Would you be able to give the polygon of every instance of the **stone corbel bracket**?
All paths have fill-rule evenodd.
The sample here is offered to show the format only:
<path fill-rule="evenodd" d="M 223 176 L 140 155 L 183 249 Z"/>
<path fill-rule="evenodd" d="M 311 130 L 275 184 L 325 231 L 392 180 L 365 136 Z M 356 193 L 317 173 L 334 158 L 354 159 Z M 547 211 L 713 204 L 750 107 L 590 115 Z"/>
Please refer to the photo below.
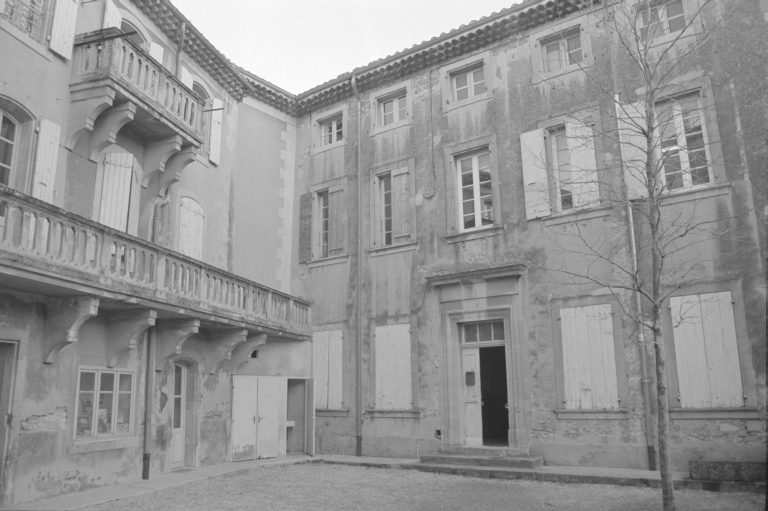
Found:
<path fill-rule="evenodd" d="M 176 135 L 158 141 L 148 146 L 145 153 L 144 165 L 145 173 L 141 186 L 146 189 L 150 181 L 157 171 L 161 173 L 165 171 L 167 161 L 176 153 L 181 150 L 182 138 Z"/>
<path fill-rule="evenodd" d="M 181 355 L 184 343 L 193 335 L 199 332 L 200 320 L 196 319 L 172 319 L 160 321 L 158 327 L 158 335 L 155 359 L 155 371 L 162 371 L 168 362 L 177 358 Z"/>
<path fill-rule="evenodd" d="M 51 299 L 48 304 L 45 332 L 46 341 L 51 346 L 44 361 L 45 364 L 53 364 L 56 360 L 60 351 L 65 347 L 77 342 L 79 329 L 85 321 L 97 315 L 99 308 L 99 298 L 86 296 L 68 297 Z"/>
<path fill-rule="evenodd" d="M 233 329 L 235 330 L 215 331 L 211 332 L 210 340 L 216 348 L 217 352 L 225 357 L 214 364 L 208 374 L 215 374 L 219 369 L 223 365 L 232 358 L 232 353 L 235 348 L 243 343 L 247 342 L 248 329 Z"/>
<path fill-rule="evenodd" d="M 233 350 L 230 359 L 232 363 L 237 364 L 236 372 L 244 365 L 251 361 L 251 355 L 253 351 L 267 342 L 267 334 L 262 333 L 251 336 L 247 341 L 237 345 Z"/>
<path fill-rule="evenodd" d="M 89 149 L 89 159 L 97 163 L 106 148 L 115 143 L 117 134 L 124 125 L 133 120 L 137 109 L 136 104 L 130 101 L 112 107 L 105 111 L 96 119 L 90 140 Z"/>
<path fill-rule="evenodd" d="M 138 310 L 127 310 L 113 311 L 109 316 L 109 321 L 107 341 L 109 348 L 109 358 L 107 367 L 112 368 L 117 366 L 121 358 L 126 354 L 136 349 L 139 337 L 150 327 L 155 325 L 157 314 L 155 310 L 140 309 Z"/>
<path fill-rule="evenodd" d="M 82 137 L 86 136 L 93 132 L 96 120 L 102 113 L 113 105 L 116 94 L 114 88 L 103 85 L 98 87 L 89 86 L 83 89 L 79 84 L 71 88 L 71 105 L 68 128 L 68 137 L 66 144 L 66 149 L 73 150 Z"/>
<path fill-rule="evenodd" d="M 179 152 L 170 157 L 166 163 L 161 179 L 158 196 L 165 198 L 169 188 L 181 179 L 182 171 L 191 163 L 196 160 L 198 149 L 192 145 L 184 148 Z"/>

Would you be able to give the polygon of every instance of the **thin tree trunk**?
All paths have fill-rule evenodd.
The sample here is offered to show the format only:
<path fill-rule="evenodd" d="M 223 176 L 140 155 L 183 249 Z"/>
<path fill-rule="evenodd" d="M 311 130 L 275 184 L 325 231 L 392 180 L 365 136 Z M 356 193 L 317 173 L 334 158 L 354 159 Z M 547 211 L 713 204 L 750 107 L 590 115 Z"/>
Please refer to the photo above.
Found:
<path fill-rule="evenodd" d="M 657 421 L 659 452 L 659 463 L 664 511 L 675 511 L 674 492 L 671 465 L 669 423 L 668 389 L 666 371 L 666 363 L 663 336 L 657 326 L 654 330 L 655 363 L 657 384 L 657 400 L 658 410 Z"/>

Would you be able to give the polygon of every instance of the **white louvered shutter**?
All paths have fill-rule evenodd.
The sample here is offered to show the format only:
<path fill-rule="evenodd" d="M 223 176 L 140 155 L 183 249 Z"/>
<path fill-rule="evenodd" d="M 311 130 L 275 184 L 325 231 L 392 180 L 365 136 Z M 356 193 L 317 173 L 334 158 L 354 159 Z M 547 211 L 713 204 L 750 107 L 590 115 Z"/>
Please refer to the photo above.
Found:
<path fill-rule="evenodd" d="M 214 98 L 212 102 L 211 122 L 210 133 L 209 160 L 213 163 L 218 165 L 221 161 L 222 124 L 223 122 L 223 103 L 220 99 Z"/>
<path fill-rule="evenodd" d="M 58 124 L 45 119 L 40 122 L 37 145 L 34 178 L 32 192 L 33 197 L 52 203 L 54 196 L 54 191 L 57 169 L 61 128 Z"/>
<path fill-rule="evenodd" d="M 400 410 L 412 408 L 411 387 L 411 361 L 410 328 L 409 324 L 401 324 L 376 327 L 374 349 L 375 355 L 375 390 L 376 408 L 386 410 Z"/>
<path fill-rule="evenodd" d="M 112 0 L 107 0 L 105 6 L 105 12 L 104 17 L 103 28 L 109 28 L 113 27 L 120 28 L 122 23 L 122 16 L 119 10 Z"/>
<path fill-rule="evenodd" d="M 133 173 L 134 157 L 131 153 L 110 153 L 105 156 L 103 167 L 103 175 L 99 222 L 112 228 L 125 232 L 127 231 L 128 218 L 129 214 Z"/>
<path fill-rule="evenodd" d="M 181 70 L 181 75 L 180 79 L 183 84 L 189 88 L 192 89 L 193 85 L 193 78 L 190 72 L 189 71 L 186 67 L 182 67 Z"/>
<path fill-rule="evenodd" d="M 645 168 L 648 155 L 646 138 L 642 132 L 648 128 L 645 117 L 645 107 L 643 103 L 633 103 L 635 104 L 616 105 L 622 158 L 623 164 L 625 185 L 627 189 L 627 198 L 631 200 L 648 196 L 647 182 Z"/>
<path fill-rule="evenodd" d="M 183 254 L 198 260 L 202 260 L 203 237 L 204 215 L 202 206 L 196 201 L 189 197 L 182 197 L 180 201 L 179 240 L 179 252 Z"/>
<path fill-rule="evenodd" d="M 563 356 L 565 403 L 565 409 L 584 410 L 618 409 L 618 393 L 612 317 L 610 303 L 591 306 L 564 308 L 560 309 L 560 321 Z"/>
<path fill-rule="evenodd" d="M 392 180 L 391 184 L 394 222 L 393 229 L 395 238 L 404 238 L 410 236 L 409 213 L 409 204 L 410 196 L 408 184 L 409 173 L 407 166 L 392 172 Z"/>
<path fill-rule="evenodd" d="M 546 160 L 546 155 L 543 129 L 539 129 L 524 133 L 520 136 L 525 198 L 526 218 L 530 220 L 550 215 L 551 211 L 549 191 L 549 184 Z"/>
<path fill-rule="evenodd" d="M 346 228 L 344 220 L 345 214 L 344 192 L 342 186 L 329 189 L 329 230 L 329 250 L 334 256 L 344 252 L 345 244 L 345 236 Z"/>
<path fill-rule="evenodd" d="M 593 129 L 588 125 L 581 123 L 566 123 L 566 134 L 570 157 L 571 180 L 574 198 L 574 208 L 599 206 L 600 199 Z"/>
<path fill-rule="evenodd" d="M 152 58 L 162 65 L 164 60 L 164 50 L 163 46 L 159 44 L 154 42 L 149 42 L 149 53 Z"/>
<path fill-rule="evenodd" d="M 743 391 L 731 292 L 722 292 L 670 298 L 676 361 L 680 393 L 680 405 L 684 408 L 719 408 L 743 406 Z"/>
<path fill-rule="evenodd" d="M 51 30 L 50 49 L 66 59 L 71 59 L 76 25 L 79 4 L 79 0 L 57 0 L 53 22 Z"/>
<path fill-rule="evenodd" d="M 328 407 L 328 344 L 329 332 L 324 331 L 313 333 L 312 347 L 313 351 L 313 375 L 315 383 L 315 407 L 319 409 L 327 409 Z"/>
<path fill-rule="evenodd" d="M 327 409 L 342 409 L 342 369 L 343 365 L 342 354 L 343 333 L 341 329 L 328 332 L 328 376 Z"/>

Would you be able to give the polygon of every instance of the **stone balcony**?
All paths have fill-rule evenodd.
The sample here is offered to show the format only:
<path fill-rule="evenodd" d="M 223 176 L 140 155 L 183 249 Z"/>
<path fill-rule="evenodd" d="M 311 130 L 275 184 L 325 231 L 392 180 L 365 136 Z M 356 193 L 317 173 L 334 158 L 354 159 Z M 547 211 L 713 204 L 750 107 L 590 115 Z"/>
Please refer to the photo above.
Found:
<path fill-rule="evenodd" d="M 288 340 L 309 340 L 312 308 L 308 302 L 258 284 L 159 246 L 97 223 L 0 185 L 0 287 L 57 298 L 66 297 L 90 296 L 100 301 L 99 307 L 106 309 L 151 309 L 157 311 L 157 318 L 172 320 L 187 319 L 197 321 L 202 328 L 231 328 Z"/>

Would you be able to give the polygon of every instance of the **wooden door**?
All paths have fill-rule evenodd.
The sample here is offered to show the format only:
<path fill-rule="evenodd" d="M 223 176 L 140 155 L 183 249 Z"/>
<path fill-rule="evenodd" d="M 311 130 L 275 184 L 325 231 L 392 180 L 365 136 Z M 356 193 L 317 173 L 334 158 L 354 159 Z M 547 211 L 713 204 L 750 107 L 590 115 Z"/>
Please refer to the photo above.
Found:
<path fill-rule="evenodd" d="M 174 364 L 173 412 L 172 447 L 171 468 L 176 468 L 184 466 L 185 429 L 186 389 L 186 367 L 179 364 Z"/>
<path fill-rule="evenodd" d="M 236 375 L 233 377 L 232 404 L 232 461 L 253 460 L 256 456 L 256 445 L 257 397 L 258 376 Z"/>
<path fill-rule="evenodd" d="M 462 376 L 463 380 L 465 405 L 466 443 L 467 446 L 483 446 L 482 414 L 480 360 L 480 348 L 462 349 L 463 366 L 463 372 Z"/>
<path fill-rule="evenodd" d="M 129 153 L 110 153 L 105 156 L 103 167 L 103 172 L 99 222 L 120 231 L 127 232 L 133 176 L 134 156 Z"/>
<path fill-rule="evenodd" d="M 287 402 L 287 386 L 285 386 L 285 392 L 281 392 L 281 378 L 260 377 L 258 382 L 257 389 L 256 448 L 256 457 L 261 458 L 273 458 L 279 455 L 279 431 L 280 423 L 279 416 L 281 395 Z M 286 434 L 283 430 L 283 443 Z M 285 420 L 281 421 L 284 429 Z"/>

